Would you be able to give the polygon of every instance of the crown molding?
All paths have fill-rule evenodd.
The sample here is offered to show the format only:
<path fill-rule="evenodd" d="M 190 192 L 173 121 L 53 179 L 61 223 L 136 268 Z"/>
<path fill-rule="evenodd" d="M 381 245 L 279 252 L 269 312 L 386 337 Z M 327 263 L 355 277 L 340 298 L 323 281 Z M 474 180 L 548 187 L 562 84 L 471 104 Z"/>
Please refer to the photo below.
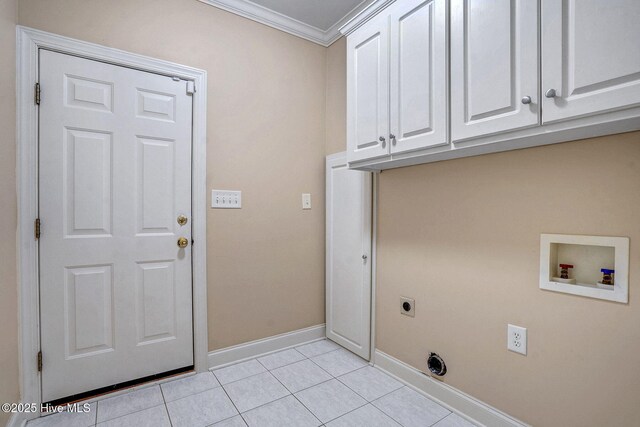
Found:
<path fill-rule="evenodd" d="M 343 25 L 339 29 L 342 35 L 347 36 L 372 18 L 389 5 L 396 0 L 377 0 L 353 16 Z"/>
<path fill-rule="evenodd" d="M 341 37 L 341 28 L 364 10 L 368 9 L 365 5 L 365 0 L 360 3 L 339 21 L 326 31 L 315 27 L 247 0 L 198 0 L 201 2 L 252 20 L 302 38 L 321 45 L 327 47 Z"/>

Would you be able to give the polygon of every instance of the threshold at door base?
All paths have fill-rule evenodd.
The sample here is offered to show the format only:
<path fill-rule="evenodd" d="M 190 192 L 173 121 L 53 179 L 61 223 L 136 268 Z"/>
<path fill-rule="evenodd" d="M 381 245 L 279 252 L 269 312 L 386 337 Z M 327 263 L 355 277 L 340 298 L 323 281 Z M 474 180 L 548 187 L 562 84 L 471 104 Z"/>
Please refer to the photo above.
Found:
<path fill-rule="evenodd" d="M 94 390 L 43 403 L 43 407 L 46 406 L 54 407 L 64 405 L 71 404 L 91 399 L 132 388 L 148 383 L 181 375 L 191 372 L 195 373 L 193 365 L 185 367 L 129 381 L 120 383 Z"/>

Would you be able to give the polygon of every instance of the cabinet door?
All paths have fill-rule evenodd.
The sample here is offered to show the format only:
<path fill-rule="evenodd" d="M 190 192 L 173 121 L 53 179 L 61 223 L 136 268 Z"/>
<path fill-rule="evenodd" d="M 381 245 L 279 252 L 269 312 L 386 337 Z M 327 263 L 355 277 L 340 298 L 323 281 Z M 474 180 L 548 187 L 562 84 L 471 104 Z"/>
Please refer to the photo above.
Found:
<path fill-rule="evenodd" d="M 347 42 L 347 120 L 348 158 L 349 162 L 375 158 L 388 155 L 390 150 L 387 143 L 388 133 L 388 15 L 383 13 L 374 18 L 350 35 Z"/>
<path fill-rule="evenodd" d="M 393 4 L 389 10 L 391 22 L 390 49 L 390 107 L 391 149 L 392 154 L 447 144 L 447 13 L 445 0 L 404 0 Z"/>
<path fill-rule="evenodd" d="M 455 141 L 537 125 L 539 121 L 538 58 L 538 1 L 532 0 L 452 0 L 451 17 L 451 111 L 452 140 Z"/>
<path fill-rule="evenodd" d="M 640 0 L 542 0 L 542 78 L 543 104 L 543 122 L 547 123 L 574 117 L 583 116 L 640 105 Z M 549 89 L 555 90 L 555 97 L 545 96 Z"/>

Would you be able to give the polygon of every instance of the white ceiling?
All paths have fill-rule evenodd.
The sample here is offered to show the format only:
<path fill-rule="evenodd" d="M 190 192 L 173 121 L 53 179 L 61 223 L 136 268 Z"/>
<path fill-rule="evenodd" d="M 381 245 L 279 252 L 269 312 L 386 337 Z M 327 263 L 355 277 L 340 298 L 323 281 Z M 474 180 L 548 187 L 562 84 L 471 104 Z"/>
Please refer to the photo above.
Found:
<path fill-rule="evenodd" d="M 370 3 L 374 0 L 248 0 L 250 1 L 284 15 L 325 31 L 329 29 L 347 15 L 355 8 L 362 3 Z"/>
<path fill-rule="evenodd" d="M 394 0 L 198 0 L 213 6 L 309 40 L 327 47 L 341 36 L 339 29 L 351 19 L 366 9 L 376 8 L 375 4 L 388 4 Z"/>

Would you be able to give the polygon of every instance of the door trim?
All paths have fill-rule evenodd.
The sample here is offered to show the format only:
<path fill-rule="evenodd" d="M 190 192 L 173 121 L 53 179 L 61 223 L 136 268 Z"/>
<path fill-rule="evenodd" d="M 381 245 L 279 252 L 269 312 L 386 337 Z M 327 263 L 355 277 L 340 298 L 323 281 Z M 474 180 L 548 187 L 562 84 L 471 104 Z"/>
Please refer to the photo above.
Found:
<path fill-rule="evenodd" d="M 194 242 L 192 251 L 193 293 L 194 368 L 198 373 L 208 370 L 207 295 L 206 266 L 206 136 L 207 72 L 202 70 L 65 37 L 17 25 L 16 119 L 18 222 L 17 236 L 19 313 L 19 377 L 22 402 L 36 403 L 39 409 L 41 401 L 41 377 L 37 369 L 37 354 L 40 349 L 38 242 L 34 237 L 33 226 L 38 214 L 38 109 L 34 101 L 34 86 L 38 79 L 38 50 L 42 48 L 85 58 L 158 74 L 178 77 L 195 83 L 196 91 L 193 95 L 192 154 L 192 234 Z M 40 416 L 40 411 L 24 415 L 26 419 Z M 46 97 L 46 87 L 42 93 Z"/>

